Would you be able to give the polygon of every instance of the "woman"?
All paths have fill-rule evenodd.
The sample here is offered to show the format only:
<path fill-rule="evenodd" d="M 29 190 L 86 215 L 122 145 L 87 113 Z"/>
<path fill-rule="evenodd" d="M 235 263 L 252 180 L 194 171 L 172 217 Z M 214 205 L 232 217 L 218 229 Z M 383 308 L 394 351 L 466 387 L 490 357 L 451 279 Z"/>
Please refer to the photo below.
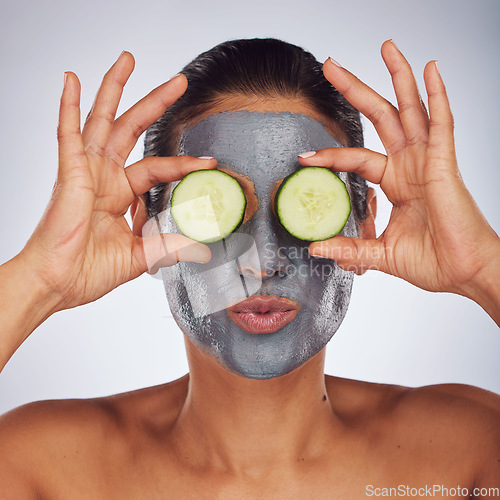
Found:
<path fill-rule="evenodd" d="M 59 134 L 60 169 L 52 201 L 25 250 L 2 267 L 2 302 L 8 306 L 3 318 L 2 366 L 31 332 L 53 312 L 93 301 L 122 283 L 160 266 L 174 316 L 185 334 L 190 374 L 166 385 L 96 400 L 34 403 L 3 416 L 0 443 L 2 458 L 0 484 L 7 498 L 144 498 L 363 498 L 402 485 L 422 493 L 431 485 L 440 487 L 435 496 L 460 485 L 460 496 L 489 496 L 488 488 L 499 487 L 500 407 L 497 395 L 466 386 L 437 386 L 418 389 L 379 385 L 323 376 L 324 347 L 340 323 L 348 305 L 352 273 L 375 267 L 428 290 L 457 292 L 476 301 L 500 324 L 499 241 L 461 182 L 454 154 L 451 113 L 436 62 L 428 63 L 424 74 L 429 101 L 429 116 L 421 102 L 410 67 L 391 40 L 382 45 L 382 54 L 393 80 L 400 112 L 331 59 L 323 67 L 325 78 L 355 107 L 373 122 L 387 151 L 387 157 L 361 148 L 359 117 L 344 99 L 323 80 L 310 56 L 297 48 L 274 40 L 229 42 L 201 56 L 185 69 L 191 88 L 182 74 L 158 88 L 115 121 L 121 91 L 133 68 L 133 57 L 125 52 L 106 75 L 81 134 L 79 128 L 79 84 L 75 75 L 68 73 L 61 102 Z M 172 233 L 140 238 L 147 219 L 168 208 L 170 190 L 157 187 L 143 204 L 142 196 L 159 183 L 178 181 L 190 171 L 218 167 L 239 180 L 247 199 L 247 212 L 238 234 L 252 238 L 259 257 L 246 263 L 236 277 L 223 266 L 243 254 L 239 245 L 218 250 Z M 277 222 L 271 205 L 281 180 L 300 166 L 324 166 L 350 175 L 346 178 L 354 203 L 354 213 L 340 237 L 309 245 L 309 255 Z M 394 206 L 388 229 L 377 240 L 374 235 L 375 197 L 353 173 L 380 185 Z M 146 140 L 146 158 L 124 170 L 124 164 L 139 136 L 153 123 Z M 241 277 L 260 284 L 248 302 L 232 284 Z M 331 272 L 292 275 L 303 264 Z M 123 217 L 131 205 L 134 219 L 133 233 Z M 161 232 L 174 227 L 167 211 Z M 310 93 L 291 81 L 303 83 L 308 76 Z M 315 101 L 327 85 L 329 98 Z M 215 89 L 207 73 L 220 76 Z M 213 262 L 207 275 L 201 263 Z M 286 312 L 283 323 L 272 320 Z M 222 297 L 223 308 L 212 296 Z M 280 77 L 290 75 L 287 85 Z"/>

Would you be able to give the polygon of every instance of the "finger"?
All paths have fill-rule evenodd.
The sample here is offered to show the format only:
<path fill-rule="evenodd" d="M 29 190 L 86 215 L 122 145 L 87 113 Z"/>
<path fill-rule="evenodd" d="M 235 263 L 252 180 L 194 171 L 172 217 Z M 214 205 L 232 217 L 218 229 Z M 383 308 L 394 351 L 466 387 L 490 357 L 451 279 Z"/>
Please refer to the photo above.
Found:
<path fill-rule="evenodd" d="M 309 250 L 310 255 L 318 257 L 328 258 L 334 260 L 341 268 L 361 274 L 368 270 L 378 270 L 385 271 L 386 254 L 384 245 L 381 240 L 373 239 L 363 239 L 339 236 L 324 241 L 311 243 Z"/>
<path fill-rule="evenodd" d="M 404 130 L 399 117 L 398 111 L 392 104 L 382 97 L 352 74 L 333 61 L 333 59 L 328 59 L 323 66 L 323 71 L 325 76 L 339 92 L 341 92 L 348 101 L 372 122 L 388 154 L 391 155 L 396 153 L 406 146 L 406 138 Z"/>
<path fill-rule="evenodd" d="M 88 151 L 92 151 L 97 153 L 103 155 L 110 134 L 113 127 L 117 110 L 123 91 L 123 89 L 131 74 L 134 68 L 135 62 L 133 56 L 128 52 L 123 52 L 115 63 L 105 75 L 85 124 L 83 131 L 83 139 Z"/>
<path fill-rule="evenodd" d="M 306 157 L 298 156 L 300 164 L 304 166 L 318 166 L 327 167 L 340 172 L 355 172 L 368 181 L 378 184 L 381 184 L 385 171 L 387 160 L 386 156 L 364 148 L 329 148 L 316 151 L 312 156 L 309 151 Z"/>
<path fill-rule="evenodd" d="M 180 74 L 158 87 L 122 115 L 116 121 L 108 143 L 108 148 L 115 152 L 121 159 L 124 165 L 126 160 L 142 133 L 159 118 L 160 118 L 167 108 L 173 104 L 185 91 L 187 87 L 187 80 L 184 75 Z"/>
<path fill-rule="evenodd" d="M 213 158 L 198 158 L 187 156 L 178 156 L 176 157 L 147 157 L 131 165 L 125 169 L 125 173 L 129 182 L 131 188 L 135 196 L 139 196 L 143 194 L 159 183 L 176 181 L 181 179 L 190 172 L 197 170 L 212 169 L 217 166 L 217 161 Z"/>
<path fill-rule="evenodd" d="M 88 228 L 94 199 L 93 183 L 89 171 L 80 130 L 80 83 L 76 75 L 68 71 L 65 75 L 65 82 L 60 104 L 58 130 L 59 160 L 58 176 L 50 201 L 40 222 L 38 234 L 46 248 L 60 247 L 64 245 L 78 245 L 80 235 L 86 232 Z"/>
<path fill-rule="evenodd" d="M 142 244 L 141 262 L 143 267 L 142 272 L 146 271 L 151 274 L 156 273 L 159 268 L 171 266 L 182 261 L 187 262 L 206 263 L 210 261 L 211 255 L 210 249 L 207 245 L 197 242 L 181 234 L 173 233 L 167 234 L 159 234 L 152 236 L 141 238 Z"/>
<path fill-rule="evenodd" d="M 59 150 L 59 181 L 61 181 L 75 171 L 86 167 L 87 163 L 80 130 L 80 83 L 76 75 L 70 71 L 65 74 L 65 82 L 60 105 L 58 129 L 57 130 Z"/>
<path fill-rule="evenodd" d="M 429 158 L 437 160 L 445 160 L 451 167 L 456 168 L 456 158 L 454 140 L 454 121 L 445 87 L 440 74 L 437 61 L 431 61 L 426 66 L 424 73 L 424 79 L 428 96 L 430 120 L 428 151 Z"/>
<path fill-rule="evenodd" d="M 411 67 L 403 55 L 398 49 L 392 40 L 388 40 L 382 46 L 382 56 L 391 75 L 398 103 L 399 114 L 406 136 L 408 144 L 427 143 L 428 137 L 429 119 L 421 98 L 418 89 Z"/>

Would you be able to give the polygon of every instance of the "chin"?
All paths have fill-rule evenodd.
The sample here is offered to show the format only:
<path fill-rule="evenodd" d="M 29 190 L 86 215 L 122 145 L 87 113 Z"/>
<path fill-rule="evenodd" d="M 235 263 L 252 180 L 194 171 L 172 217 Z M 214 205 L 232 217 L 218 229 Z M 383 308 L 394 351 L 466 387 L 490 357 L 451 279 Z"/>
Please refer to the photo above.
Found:
<path fill-rule="evenodd" d="M 235 375 L 256 380 L 267 380 L 284 376 L 299 368 L 322 350 L 335 333 L 343 318 L 345 309 L 339 317 L 339 311 L 333 312 L 322 318 L 321 326 L 315 325 L 311 318 L 311 311 L 306 311 L 302 309 L 293 321 L 275 332 L 266 334 L 252 334 L 244 331 L 227 318 L 227 311 L 205 318 L 203 326 L 199 324 L 200 329 L 192 330 L 184 330 L 187 336 L 196 347 L 211 356 L 222 368 Z"/>

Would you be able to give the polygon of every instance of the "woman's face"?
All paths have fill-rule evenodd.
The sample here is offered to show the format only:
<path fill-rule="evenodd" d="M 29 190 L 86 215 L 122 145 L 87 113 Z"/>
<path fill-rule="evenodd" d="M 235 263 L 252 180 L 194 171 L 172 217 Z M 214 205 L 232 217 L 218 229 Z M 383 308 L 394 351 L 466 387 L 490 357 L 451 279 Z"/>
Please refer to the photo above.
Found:
<path fill-rule="evenodd" d="M 212 258 L 209 264 L 180 263 L 173 267 L 162 270 L 167 295 L 172 312 L 181 329 L 197 347 L 210 354 L 228 370 L 246 377 L 264 379 L 281 376 L 295 369 L 323 349 L 343 320 L 350 298 L 353 273 L 341 270 L 332 260 L 311 257 L 307 252 L 308 244 L 293 237 L 281 226 L 274 212 L 274 197 L 282 180 L 300 167 L 296 156 L 304 152 L 341 145 L 322 124 L 309 116 L 287 112 L 236 111 L 214 114 L 184 131 L 181 139 L 180 154 L 194 156 L 212 156 L 218 160 L 218 167 L 239 180 L 247 199 L 247 208 L 243 224 L 225 241 L 211 244 Z M 352 214 L 343 231 L 346 236 L 357 236 L 356 226 Z M 180 232 L 168 214 L 163 222 L 165 232 Z"/>

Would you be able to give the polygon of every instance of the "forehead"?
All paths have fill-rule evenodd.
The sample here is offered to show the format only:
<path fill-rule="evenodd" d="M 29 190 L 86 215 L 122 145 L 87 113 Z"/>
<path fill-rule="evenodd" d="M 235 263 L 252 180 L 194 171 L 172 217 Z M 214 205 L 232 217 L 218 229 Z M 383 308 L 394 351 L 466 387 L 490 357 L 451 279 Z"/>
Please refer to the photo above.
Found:
<path fill-rule="evenodd" d="M 281 178 L 300 166 L 297 159 L 297 155 L 304 152 L 324 148 L 341 146 L 340 142 L 328 132 L 324 125 L 311 117 L 299 113 L 281 112 L 234 111 L 217 113 L 206 118 L 191 128 L 184 130 L 180 143 L 180 154 L 194 156 L 214 156 L 218 161 L 220 167 L 226 167 L 252 178 L 261 171 L 266 173 L 266 176 L 271 183 L 274 178 Z"/>

